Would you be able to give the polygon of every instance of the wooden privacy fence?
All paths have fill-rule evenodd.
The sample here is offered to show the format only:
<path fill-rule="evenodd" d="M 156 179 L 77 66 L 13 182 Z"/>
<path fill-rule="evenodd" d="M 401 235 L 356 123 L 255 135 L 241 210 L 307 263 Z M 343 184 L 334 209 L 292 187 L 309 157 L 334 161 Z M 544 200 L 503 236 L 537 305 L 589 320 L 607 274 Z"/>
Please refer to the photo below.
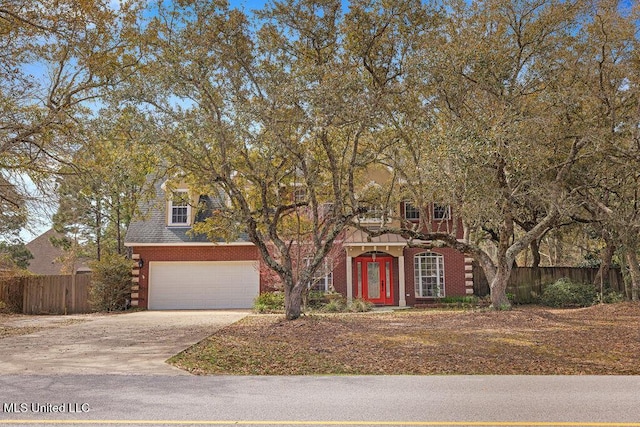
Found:
<path fill-rule="evenodd" d="M 89 303 L 89 291 L 91 279 L 91 274 L 81 274 L 79 275 L 29 276 L 6 279 L 0 281 L 0 300 L 4 301 L 10 310 L 29 314 L 62 314 L 85 313 L 93 311 Z"/>
<path fill-rule="evenodd" d="M 546 285 L 553 283 L 562 278 L 567 278 L 576 283 L 593 283 L 599 268 L 563 267 L 539 267 L 537 274 L 535 269 L 531 267 L 517 267 L 512 270 L 507 289 L 507 293 L 513 294 L 515 302 L 524 303 L 532 302 L 535 296 L 540 296 Z M 473 266 L 474 284 L 474 293 L 479 296 L 487 295 L 490 291 L 488 282 L 481 267 L 476 262 Z M 625 291 L 622 275 L 620 269 L 611 269 L 608 276 L 603 282 L 606 289 L 612 289 L 618 292 L 624 293 Z"/>

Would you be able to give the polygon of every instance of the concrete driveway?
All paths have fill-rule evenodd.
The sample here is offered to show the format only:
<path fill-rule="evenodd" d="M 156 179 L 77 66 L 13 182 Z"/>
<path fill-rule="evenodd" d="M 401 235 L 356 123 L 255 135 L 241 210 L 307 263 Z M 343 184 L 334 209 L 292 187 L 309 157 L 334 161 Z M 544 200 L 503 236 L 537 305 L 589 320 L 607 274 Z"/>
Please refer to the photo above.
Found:
<path fill-rule="evenodd" d="M 34 333 L 0 339 L 0 374 L 119 374 L 190 375 L 185 372 L 165 363 L 167 359 L 210 335 L 219 329 L 245 317 L 249 311 L 144 311 L 109 315 L 103 314 L 60 316 L 21 316 L 7 322 L 17 326 L 43 328 Z"/>

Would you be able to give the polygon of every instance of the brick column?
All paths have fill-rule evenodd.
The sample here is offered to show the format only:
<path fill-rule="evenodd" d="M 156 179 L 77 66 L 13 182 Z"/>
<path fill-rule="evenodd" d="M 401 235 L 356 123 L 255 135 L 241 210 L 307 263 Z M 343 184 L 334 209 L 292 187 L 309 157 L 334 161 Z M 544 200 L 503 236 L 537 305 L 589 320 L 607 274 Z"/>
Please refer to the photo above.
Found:
<path fill-rule="evenodd" d="M 474 259 L 471 257 L 465 257 L 465 291 L 467 295 L 472 295 L 474 292 L 473 269 L 473 263 Z"/>
<path fill-rule="evenodd" d="M 138 263 L 140 256 L 139 254 L 132 254 L 132 261 L 133 259 L 132 268 L 132 274 L 131 299 L 131 303 L 130 301 L 132 307 L 138 307 L 139 303 L 139 281 L 140 269 Z"/>

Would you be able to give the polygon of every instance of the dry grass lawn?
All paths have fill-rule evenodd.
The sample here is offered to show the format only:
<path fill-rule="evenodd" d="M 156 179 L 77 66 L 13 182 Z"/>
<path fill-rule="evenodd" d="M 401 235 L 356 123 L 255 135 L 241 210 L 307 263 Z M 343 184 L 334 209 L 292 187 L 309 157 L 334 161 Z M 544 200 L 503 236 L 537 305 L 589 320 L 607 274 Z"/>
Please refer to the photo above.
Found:
<path fill-rule="evenodd" d="M 171 359 L 171 363 L 194 374 L 293 375 L 353 374 L 358 375 L 443 374 L 613 374 L 640 375 L 640 303 L 622 303 L 587 308 L 558 310 L 532 306 L 519 307 L 507 312 L 477 311 L 425 311 L 411 310 L 382 313 L 310 315 L 295 321 L 286 321 L 280 315 L 254 315 L 219 331 L 207 339 Z"/>

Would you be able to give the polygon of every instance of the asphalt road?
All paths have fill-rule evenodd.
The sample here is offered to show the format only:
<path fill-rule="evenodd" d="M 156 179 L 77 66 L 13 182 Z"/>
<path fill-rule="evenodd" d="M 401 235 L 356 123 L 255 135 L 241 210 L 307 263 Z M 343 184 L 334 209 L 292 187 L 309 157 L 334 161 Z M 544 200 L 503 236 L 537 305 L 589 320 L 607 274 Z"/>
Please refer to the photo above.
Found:
<path fill-rule="evenodd" d="M 124 376 L 66 375 L 58 376 L 0 375 L 0 426 L 69 425 L 159 425 L 330 426 L 597 426 L 640 426 L 640 377 L 602 376 L 555 376 L 549 377 L 527 376 L 492 376 L 298 377 L 266 377 Z"/>

